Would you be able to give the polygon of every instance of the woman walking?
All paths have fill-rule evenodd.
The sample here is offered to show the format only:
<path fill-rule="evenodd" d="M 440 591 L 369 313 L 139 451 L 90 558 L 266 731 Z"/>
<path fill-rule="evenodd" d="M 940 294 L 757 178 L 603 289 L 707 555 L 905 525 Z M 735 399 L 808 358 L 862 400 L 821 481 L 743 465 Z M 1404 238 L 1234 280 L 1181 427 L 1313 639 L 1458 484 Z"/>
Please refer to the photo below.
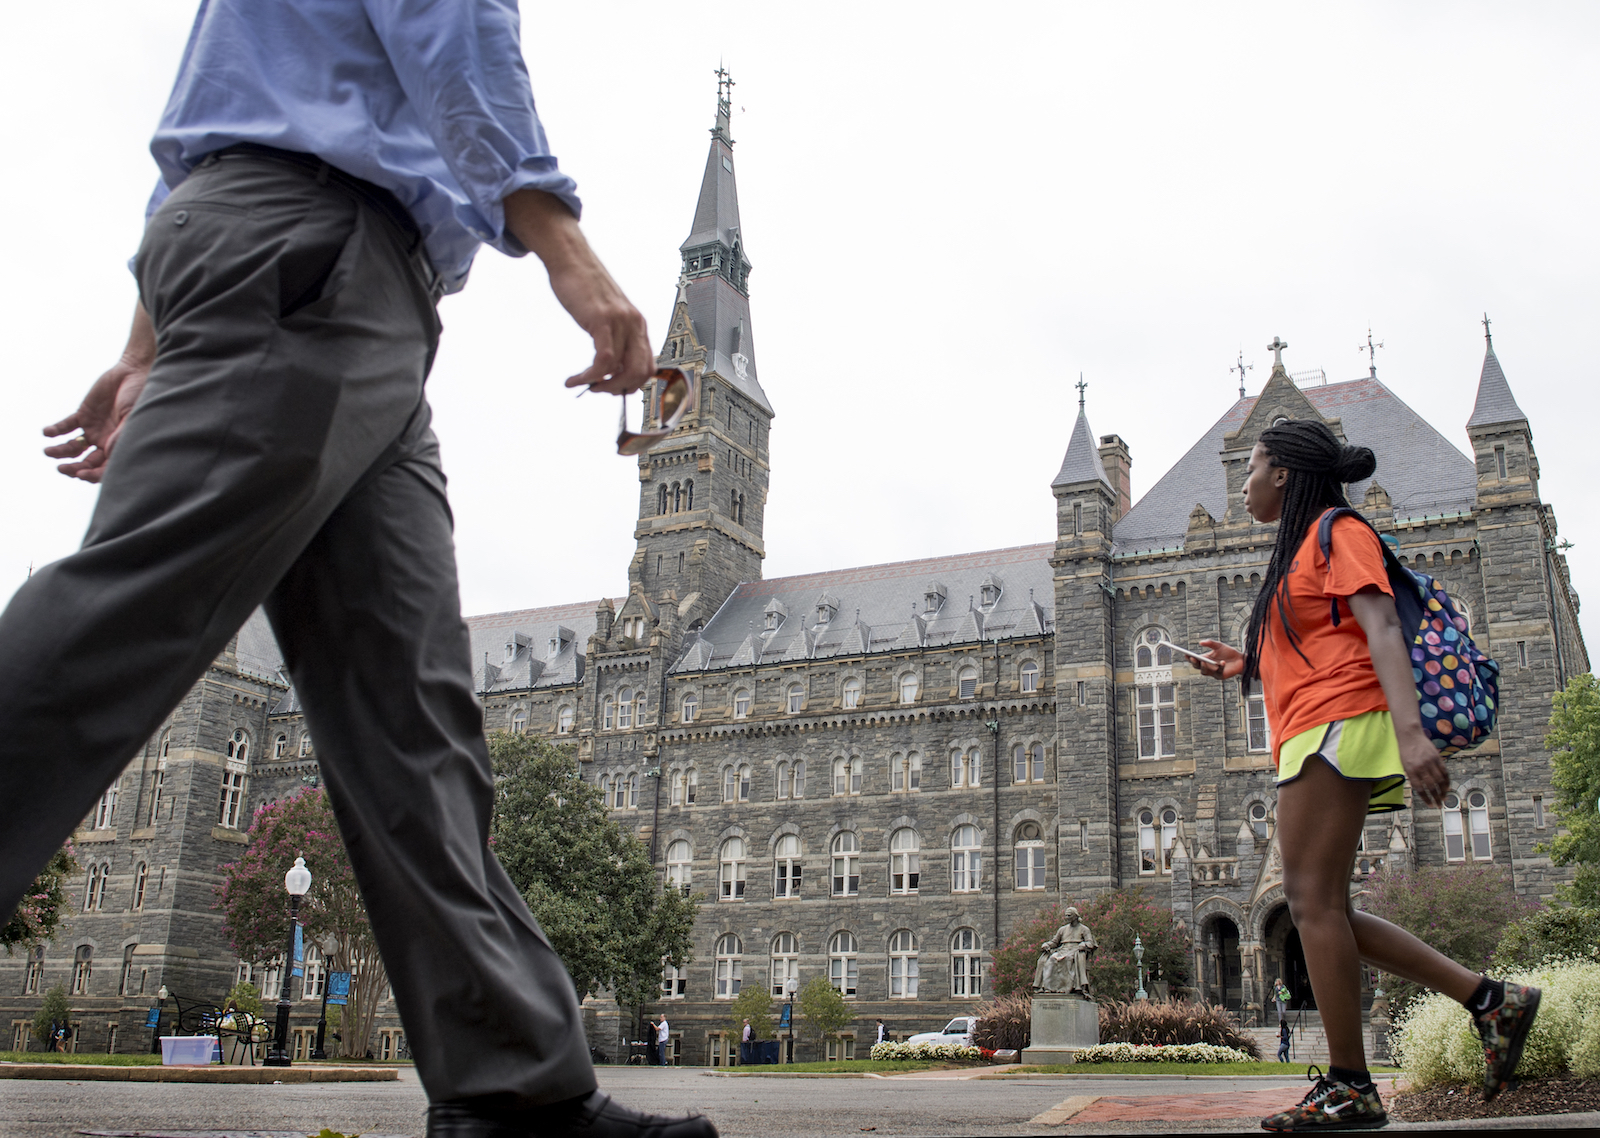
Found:
<path fill-rule="evenodd" d="M 1396 926 L 1351 907 L 1348 883 L 1367 814 L 1405 809 L 1404 785 L 1426 806 L 1438 806 L 1450 787 L 1447 769 L 1422 728 L 1409 652 L 1395 608 L 1377 533 L 1356 516 L 1335 518 L 1329 555 L 1324 557 L 1315 532 L 1326 509 L 1348 506 L 1341 486 L 1371 477 L 1377 466 L 1371 449 L 1341 445 L 1325 422 L 1284 420 L 1265 430 L 1250 457 L 1244 491 L 1246 509 L 1257 523 L 1280 522 L 1274 551 L 1250 620 L 1243 652 L 1216 640 L 1200 641 L 1211 652 L 1201 671 L 1219 680 L 1237 677 L 1262 684 L 1278 773 L 1277 830 L 1286 895 L 1327 1037 L 1331 1063 L 1301 1104 L 1261 1122 L 1270 1131 L 1366 1129 L 1386 1125 L 1386 1113 L 1367 1069 L 1361 1028 L 1360 969 L 1362 962 L 1450 995 L 1471 1012 L 1486 1054 L 1485 1101 L 1509 1085 L 1539 1005 L 1540 991 L 1477 975 Z"/>

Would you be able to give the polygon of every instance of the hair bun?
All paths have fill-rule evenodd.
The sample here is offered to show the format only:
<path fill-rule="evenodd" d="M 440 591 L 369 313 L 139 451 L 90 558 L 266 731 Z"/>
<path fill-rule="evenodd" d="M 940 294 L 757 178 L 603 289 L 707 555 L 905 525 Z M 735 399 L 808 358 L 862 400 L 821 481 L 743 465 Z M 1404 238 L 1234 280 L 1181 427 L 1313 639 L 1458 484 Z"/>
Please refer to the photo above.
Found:
<path fill-rule="evenodd" d="M 1369 478 L 1374 474 L 1377 464 L 1374 452 L 1369 447 L 1345 445 L 1341 449 L 1339 458 L 1334 472 L 1339 481 L 1347 484 L 1362 481 Z"/>

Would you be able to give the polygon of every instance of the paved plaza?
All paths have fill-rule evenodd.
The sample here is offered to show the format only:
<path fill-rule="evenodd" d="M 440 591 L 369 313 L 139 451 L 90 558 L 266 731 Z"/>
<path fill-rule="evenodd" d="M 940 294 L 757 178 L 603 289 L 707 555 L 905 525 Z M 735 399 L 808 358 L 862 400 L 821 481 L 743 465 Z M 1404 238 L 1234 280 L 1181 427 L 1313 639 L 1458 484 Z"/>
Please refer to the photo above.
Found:
<path fill-rule="evenodd" d="M 992 1079 L 947 1072 L 888 1078 L 727 1077 L 698 1069 L 600 1068 L 600 1085 L 625 1102 L 660 1112 L 705 1111 L 727 1138 L 778 1138 L 821 1135 L 994 1135 L 1256 1131 L 1259 1114 L 1297 1099 L 1305 1087 L 1301 1080 L 1087 1076 Z M 425 1100 L 413 1070 L 406 1068 L 397 1082 L 372 1084 L 222 1085 L 0 1080 L 0 1138 L 64 1138 L 84 1133 L 185 1136 L 255 1135 L 276 1138 L 319 1133 L 324 1127 L 349 1135 L 421 1135 Z M 1592 1114 L 1540 1119 L 1539 1126 L 1595 1127 L 1600 1117 Z M 1474 1129 L 1519 1129 L 1525 1120 L 1474 1122 Z M 1452 1129 L 1456 1125 L 1408 1126 L 1396 1123 L 1390 1129 Z"/>

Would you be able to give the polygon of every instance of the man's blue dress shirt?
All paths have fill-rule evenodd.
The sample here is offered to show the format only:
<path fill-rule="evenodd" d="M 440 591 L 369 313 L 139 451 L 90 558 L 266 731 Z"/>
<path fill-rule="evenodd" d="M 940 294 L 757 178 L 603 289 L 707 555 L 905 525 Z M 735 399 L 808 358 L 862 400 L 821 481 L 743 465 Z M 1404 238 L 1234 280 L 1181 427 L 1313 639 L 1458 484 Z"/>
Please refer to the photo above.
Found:
<path fill-rule="evenodd" d="M 480 242 L 517 257 L 527 252 L 505 228 L 502 198 L 526 186 L 555 194 L 578 214 L 575 182 L 558 168 L 538 119 L 521 51 L 517 0 L 202 0 L 173 91 L 150 147 L 162 175 L 148 209 L 151 214 L 206 154 L 245 141 L 316 155 L 331 165 L 391 191 L 413 216 L 448 292 L 462 287 Z"/>

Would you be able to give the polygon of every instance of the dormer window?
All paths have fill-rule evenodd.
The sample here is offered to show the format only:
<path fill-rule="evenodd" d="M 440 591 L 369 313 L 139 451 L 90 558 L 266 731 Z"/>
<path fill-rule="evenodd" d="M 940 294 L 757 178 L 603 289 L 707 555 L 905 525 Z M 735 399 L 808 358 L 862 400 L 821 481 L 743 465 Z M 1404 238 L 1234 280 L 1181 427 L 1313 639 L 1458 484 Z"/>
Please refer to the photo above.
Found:
<path fill-rule="evenodd" d="M 838 601 L 830 595 L 824 593 L 817 601 L 815 613 L 815 625 L 825 625 L 831 622 L 832 617 L 837 613 L 839 605 Z"/>
<path fill-rule="evenodd" d="M 924 595 L 924 614 L 930 616 L 937 614 L 942 608 L 945 602 L 947 594 L 945 586 L 940 582 L 930 582 Z"/>
<path fill-rule="evenodd" d="M 1003 586 L 998 578 L 991 575 L 985 579 L 980 589 L 980 601 L 982 607 L 987 608 L 997 603 L 1003 592 Z"/>
<path fill-rule="evenodd" d="M 786 607 L 779 601 L 775 597 L 767 606 L 764 613 L 764 631 L 769 633 L 777 631 L 781 626 L 787 615 Z"/>

